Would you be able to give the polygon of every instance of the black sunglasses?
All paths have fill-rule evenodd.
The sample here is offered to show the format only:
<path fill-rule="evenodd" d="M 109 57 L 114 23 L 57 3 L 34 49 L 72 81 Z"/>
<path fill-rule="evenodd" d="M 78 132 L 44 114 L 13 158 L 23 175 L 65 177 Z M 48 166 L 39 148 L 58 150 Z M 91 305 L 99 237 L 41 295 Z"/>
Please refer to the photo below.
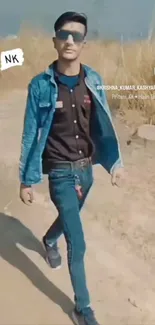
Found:
<path fill-rule="evenodd" d="M 72 35 L 73 39 L 75 43 L 81 42 L 83 41 L 85 36 L 82 33 L 74 31 L 73 32 L 71 31 L 60 29 L 62 30 L 56 31 L 56 38 L 58 38 L 60 40 L 65 40 L 65 41 L 67 40 L 69 35 Z"/>

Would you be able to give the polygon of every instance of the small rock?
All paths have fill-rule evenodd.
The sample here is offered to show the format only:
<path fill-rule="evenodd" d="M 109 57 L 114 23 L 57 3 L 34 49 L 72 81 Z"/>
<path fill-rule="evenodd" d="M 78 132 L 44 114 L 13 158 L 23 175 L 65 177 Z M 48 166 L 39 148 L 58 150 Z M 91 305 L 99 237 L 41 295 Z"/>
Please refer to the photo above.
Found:
<path fill-rule="evenodd" d="M 128 297 L 128 302 L 132 304 L 130 305 L 132 305 L 137 308 L 139 307 L 137 306 L 135 301 L 131 301 L 130 297 L 129 299 Z"/>

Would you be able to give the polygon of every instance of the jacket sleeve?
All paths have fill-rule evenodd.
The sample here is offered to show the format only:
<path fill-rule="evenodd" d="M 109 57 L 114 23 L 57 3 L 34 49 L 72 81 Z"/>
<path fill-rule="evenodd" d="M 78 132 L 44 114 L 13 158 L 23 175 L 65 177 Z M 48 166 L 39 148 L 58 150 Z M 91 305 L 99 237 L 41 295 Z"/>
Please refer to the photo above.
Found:
<path fill-rule="evenodd" d="M 25 111 L 23 127 L 23 130 L 21 142 L 21 149 L 19 167 L 19 174 L 20 182 L 26 185 L 25 182 L 25 178 L 27 166 L 29 158 L 35 149 L 35 148 L 37 144 L 39 125 L 38 110 L 38 104 L 39 96 L 37 86 L 31 83 L 28 86 L 28 92 Z"/>
<path fill-rule="evenodd" d="M 107 99 L 107 97 L 104 89 L 102 87 L 100 90 L 100 95 L 105 109 L 108 115 L 111 122 L 111 124 L 113 128 L 115 136 L 117 141 L 118 147 L 119 156 L 117 161 L 115 163 L 110 170 L 110 174 L 112 174 L 112 172 L 113 172 L 115 168 L 120 167 L 124 167 L 124 165 L 122 156 L 121 152 L 120 145 L 117 133 L 115 127 L 113 123 L 113 121 L 111 113 Z M 99 75 L 100 83 L 101 86 L 104 85 L 104 80 Z"/>

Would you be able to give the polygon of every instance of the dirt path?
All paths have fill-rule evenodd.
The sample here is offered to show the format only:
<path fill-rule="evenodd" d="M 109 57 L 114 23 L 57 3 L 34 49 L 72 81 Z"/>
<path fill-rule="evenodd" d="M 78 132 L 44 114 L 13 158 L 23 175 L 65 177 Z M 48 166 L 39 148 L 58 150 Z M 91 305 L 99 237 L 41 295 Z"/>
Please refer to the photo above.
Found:
<path fill-rule="evenodd" d="M 82 214 L 85 229 L 87 244 L 86 266 L 93 305 L 99 320 L 101 324 L 112 325 L 155 325 L 154 303 L 155 299 L 155 282 L 154 278 L 155 268 L 155 179 L 154 171 L 155 161 L 155 149 L 153 143 L 149 143 L 145 149 L 142 141 L 135 141 L 129 146 L 125 145 L 128 137 L 128 130 L 118 119 L 114 122 L 120 136 L 124 158 L 128 174 L 128 178 L 124 188 L 118 189 L 112 188 L 109 177 L 103 169 L 98 166 L 94 168 L 95 178 L 95 183 L 84 208 Z M 16 90 L 7 101 L 1 100 L 0 113 L 0 146 L 1 150 L 0 173 L 0 266 L 1 273 L 0 282 L 0 325 L 21 325 L 64 324 L 68 325 L 72 323 L 68 315 L 73 306 L 73 296 L 66 261 L 66 249 L 63 237 L 59 240 L 64 263 L 63 269 L 55 272 L 50 269 L 42 257 L 43 251 L 40 241 L 43 234 L 56 216 L 56 210 L 50 202 L 46 187 L 47 180 L 41 185 L 35 187 L 36 203 L 30 208 L 23 205 L 18 198 L 18 163 L 24 107 L 25 93 Z"/>

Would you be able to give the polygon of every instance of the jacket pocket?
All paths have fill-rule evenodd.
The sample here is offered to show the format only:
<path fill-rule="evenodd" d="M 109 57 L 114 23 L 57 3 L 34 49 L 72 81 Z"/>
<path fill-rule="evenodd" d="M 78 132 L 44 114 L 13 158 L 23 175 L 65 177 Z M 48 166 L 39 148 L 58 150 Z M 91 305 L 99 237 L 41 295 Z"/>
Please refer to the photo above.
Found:
<path fill-rule="evenodd" d="M 45 108 L 45 109 L 50 107 L 51 105 L 51 103 L 49 102 L 39 102 L 39 107 L 41 108 Z"/>
<path fill-rule="evenodd" d="M 52 107 L 52 104 L 50 102 L 40 101 L 39 104 L 39 117 L 40 127 L 43 127 L 44 124 L 47 119 Z"/>

